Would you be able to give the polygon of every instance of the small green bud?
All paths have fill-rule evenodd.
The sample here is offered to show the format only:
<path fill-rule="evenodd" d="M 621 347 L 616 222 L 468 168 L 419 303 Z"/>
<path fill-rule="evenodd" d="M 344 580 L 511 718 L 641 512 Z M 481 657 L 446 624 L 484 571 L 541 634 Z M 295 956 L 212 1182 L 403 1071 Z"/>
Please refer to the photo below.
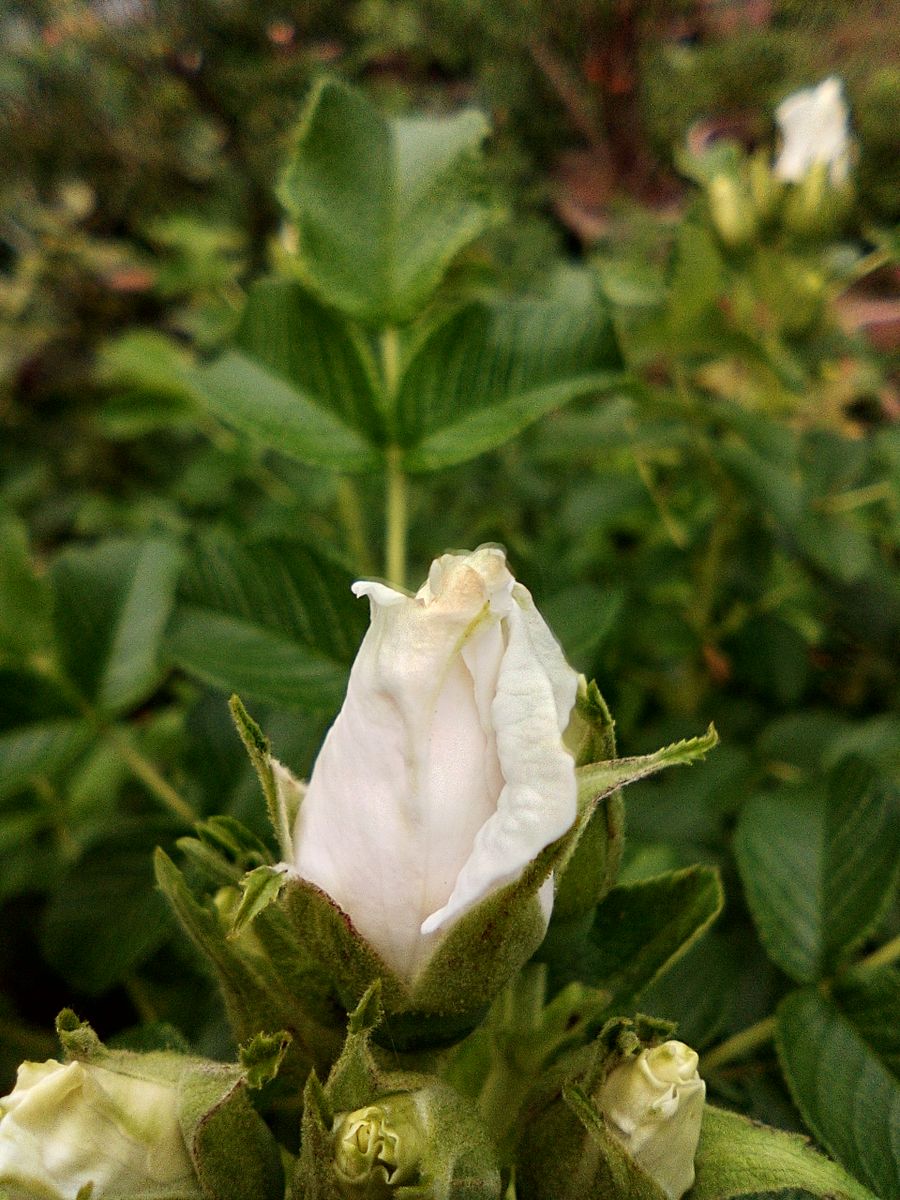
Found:
<path fill-rule="evenodd" d="M 783 196 L 784 185 L 773 172 L 767 152 L 761 149 L 751 156 L 748 169 L 749 189 L 756 215 L 761 223 L 767 223 L 774 217 Z"/>
<path fill-rule="evenodd" d="M 851 184 L 847 181 L 835 183 L 829 173 L 827 163 L 819 162 L 812 166 L 798 183 L 790 189 L 784 212 L 784 224 L 787 229 L 804 238 L 827 238 L 838 233 L 852 205 L 853 193 Z"/>

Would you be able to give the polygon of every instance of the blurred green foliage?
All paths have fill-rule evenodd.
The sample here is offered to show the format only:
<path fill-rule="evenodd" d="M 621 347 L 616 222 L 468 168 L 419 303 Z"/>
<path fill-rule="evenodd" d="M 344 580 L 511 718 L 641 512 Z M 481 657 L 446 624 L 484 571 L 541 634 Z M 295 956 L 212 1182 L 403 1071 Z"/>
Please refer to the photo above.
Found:
<path fill-rule="evenodd" d="M 317 587 L 335 597 L 352 575 L 381 573 L 383 480 L 378 471 L 351 479 L 244 439 L 173 383 L 173 359 L 204 362 L 233 337 L 250 283 L 265 272 L 293 279 L 296 234 L 275 192 L 301 101 L 324 69 L 359 82 L 389 111 L 446 114 L 475 103 L 493 122 L 480 188 L 491 227 L 453 263 L 444 298 L 489 304 L 526 291 L 572 309 L 596 303 L 610 321 L 627 370 L 611 391 L 590 391 L 485 455 L 411 481 L 410 582 L 441 549 L 502 541 L 577 668 L 597 679 L 616 717 L 620 750 L 633 755 L 717 721 L 725 745 L 702 767 L 630 791 L 626 883 L 699 861 L 723 868 L 728 905 L 722 921 L 640 999 L 702 1049 L 768 1016 L 792 985 L 766 941 L 789 936 L 772 913 L 743 890 L 731 838 L 765 806 L 809 805 L 843 757 L 859 755 L 884 782 L 896 778 L 900 749 L 896 712 L 900 621 L 900 440 L 889 309 L 897 262 L 897 70 L 889 65 L 890 21 L 879 4 L 674 4 L 413 2 L 41 2 L 0 5 L 0 420 L 0 674 L 0 1084 L 22 1057 L 50 1054 L 53 1015 L 71 1003 L 107 1037 L 142 1022 L 172 1021 L 206 1054 L 228 1050 L 219 1001 L 153 887 L 149 851 L 188 833 L 195 816 L 235 815 L 265 838 L 264 812 L 224 702 L 237 659 L 216 631 L 267 606 L 271 615 L 244 645 L 246 673 L 265 655 L 318 681 L 317 702 L 300 706 L 291 688 L 258 682 L 256 712 L 280 757 L 303 776 L 338 700 L 354 639 L 316 635 Z M 834 71 L 844 76 L 858 145 L 854 201 L 831 229 L 803 236 L 769 213 L 738 239 L 725 235 L 701 163 L 722 134 L 771 159 L 773 106 L 790 91 Z M 783 1127 L 800 1123 L 769 1048 L 744 1072 L 737 1063 L 712 1082 L 728 1101 Z M 750 189 L 750 158 L 735 148 L 728 168 L 737 188 Z M 897 934 L 896 912 L 884 909 L 871 944 Z M 358 635 L 360 618 L 345 601 L 340 620 Z"/>

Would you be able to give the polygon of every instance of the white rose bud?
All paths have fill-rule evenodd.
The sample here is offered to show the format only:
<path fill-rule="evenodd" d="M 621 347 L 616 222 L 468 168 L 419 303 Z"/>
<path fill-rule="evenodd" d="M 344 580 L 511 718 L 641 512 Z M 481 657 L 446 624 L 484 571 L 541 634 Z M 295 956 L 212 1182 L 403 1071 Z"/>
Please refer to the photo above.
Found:
<path fill-rule="evenodd" d="M 447 554 L 433 562 L 427 581 L 413 597 L 379 582 L 357 582 L 354 592 L 371 600 L 371 624 L 354 663 L 344 704 L 320 751 L 294 830 L 295 870 L 329 894 L 400 977 L 412 982 L 450 925 L 493 891 L 516 879 L 534 856 L 569 830 L 577 814 L 574 761 L 561 740 L 575 701 L 578 680 L 525 589 L 509 572 L 502 549 L 483 547 L 470 554 Z M 552 881 L 541 890 L 546 917 L 552 904 Z"/>
<path fill-rule="evenodd" d="M 610 1129 L 644 1171 L 653 1178 L 671 1200 L 678 1200 L 694 1183 L 694 1159 L 699 1139 L 705 1096 L 705 1084 L 697 1072 L 698 1054 L 683 1043 L 670 1040 L 654 1049 L 646 1050 L 613 1070 L 600 1090 L 599 1103 Z"/>
<path fill-rule="evenodd" d="M 849 173 L 851 145 L 848 108 L 844 99 L 841 80 L 833 75 L 814 88 L 801 90 L 790 95 L 776 109 L 776 117 L 783 139 L 782 148 L 773 168 L 777 177 L 791 183 L 800 183 L 815 166 L 826 166 L 832 185 L 839 185 L 845 182 Z"/>
<path fill-rule="evenodd" d="M 25 1063 L 19 1068 L 16 1086 L 10 1095 L 0 1099 L 0 1191 L 13 1200 L 74 1200 L 89 1184 L 91 1200 L 113 1197 L 117 1200 L 133 1195 L 144 1200 L 201 1196 L 200 1190 L 179 1125 L 174 1087 L 75 1061 L 65 1064 L 53 1060 L 42 1063 Z"/>

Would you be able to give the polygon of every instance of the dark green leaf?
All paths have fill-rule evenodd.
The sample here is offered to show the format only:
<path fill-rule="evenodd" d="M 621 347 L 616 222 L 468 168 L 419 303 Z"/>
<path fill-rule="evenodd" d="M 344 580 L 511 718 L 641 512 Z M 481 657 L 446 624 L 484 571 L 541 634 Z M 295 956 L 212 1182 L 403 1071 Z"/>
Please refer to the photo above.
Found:
<path fill-rule="evenodd" d="M 179 666 L 216 687 L 284 705 L 313 710 L 333 710 L 339 703 L 346 685 L 347 671 L 366 627 L 366 606 L 353 599 L 350 589 L 353 575 L 329 557 L 301 543 L 284 541 L 262 542 L 243 547 L 223 540 L 206 542 L 194 555 L 182 585 L 178 607 L 167 638 L 168 652 Z"/>
<path fill-rule="evenodd" d="M 111 540 L 89 548 L 79 547 L 67 550 L 53 565 L 54 617 L 59 655 L 69 677 L 87 701 L 109 715 L 127 710 L 146 698 L 158 684 L 162 673 L 159 654 L 163 632 L 171 611 L 182 558 L 172 544 L 158 537 L 141 541 Z"/>
<path fill-rule="evenodd" d="M 845 953 L 857 946 L 878 921 L 894 891 L 900 859 L 900 829 L 896 791 L 856 759 L 837 767 L 825 797 L 817 788 L 789 789 L 754 797 L 743 809 L 735 836 L 735 851 L 747 898 L 763 942 L 771 958 L 799 983 L 811 982 L 826 975 Z"/>
<path fill-rule="evenodd" d="M 621 357 L 609 318 L 597 302 L 582 306 L 537 300 L 505 300 L 502 304 L 474 303 L 463 307 L 438 326 L 419 345 L 402 376 L 397 403 L 397 440 L 406 450 L 405 465 L 411 472 L 429 471 L 468 460 L 507 441 L 539 417 L 580 396 L 606 390 L 623 381 Z"/>
<path fill-rule="evenodd" d="M 157 842 L 170 839 L 178 829 L 165 820 L 119 818 L 115 831 L 94 842 L 56 883 L 45 917 L 41 944 L 49 962 L 74 986 L 93 995 L 106 991 L 161 945 L 173 927 L 165 901 L 154 885 L 152 854 Z"/>
<path fill-rule="evenodd" d="M 807 988 L 790 994 L 778 1008 L 777 1048 L 793 1097 L 810 1129 L 830 1153 L 882 1198 L 900 1195 L 900 1080 L 891 1068 L 892 1060 L 883 1058 L 881 1036 L 869 1041 L 873 1030 L 879 1031 L 881 1018 L 888 1015 L 894 1030 L 900 1025 L 900 1008 L 893 1004 L 889 1014 L 875 987 L 872 994 L 876 1024 L 869 1019 L 863 997 L 859 995 L 846 1012 L 815 988 Z"/>
<path fill-rule="evenodd" d="M 89 744 L 92 734 L 91 726 L 73 707 L 55 685 L 42 676 L 26 671 L 0 670 L 0 796 L 11 794 L 27 786 L 35 776 L 51 776 L 62 767 L 70 763 Z"/>
<path fill-rule="evenodd" d="M 611 1006 L 620 1009 L 650 984 L 684 953 L 715 919 L 724 902 L 718 874 L 713 868 L 697 866 L 652 879 L 613 888 L 597 908 L 585 937 L 577 937 L 572 929 L 568 938 L 562 928 L 556 931 L 554 941 L 543 946 L 540 956 L 548 958 L 556 989 L 576 979 L 609 992 Z"/>

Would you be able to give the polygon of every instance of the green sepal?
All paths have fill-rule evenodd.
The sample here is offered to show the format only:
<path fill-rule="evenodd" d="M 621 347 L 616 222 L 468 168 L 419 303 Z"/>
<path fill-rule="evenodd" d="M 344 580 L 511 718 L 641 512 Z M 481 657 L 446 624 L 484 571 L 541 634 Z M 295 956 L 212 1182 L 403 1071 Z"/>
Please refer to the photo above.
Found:
<path fill-rule="evenodd" d="M 612 760 L 616 757 L 615 723 L 607 705 L 595 681 L 588 682 L 585 676 L 580 676 L 574 709 L 564 736 L 564 740 L 574 759 L 576 767 Z"/>
<path fill-rule="evenodd" d="M 706 1105 L 695 1164 L 696 1176 L 689 1200 L 728 1200 L 732 1197 L 797 1190 L 832 1200 L 875 1200 L 875 1195 L 840 1167 L 816 1151 L 805 1137 L 767 1127 L 737 1114 Z"/>
<path fill-rule="evenodd" d="M 154 858 L 158 883 L 187 934 L 214 968 L 236 1042 L 249 1042 L 257 1033 L 276 1034 L 284 1031 L 292 1035 L 282 1074 L 299 1089 L 312 1066 L 326 1071 L 340 1048 L 343 1016 L 320 969 L 305 956 L 275 902 L 238 936 L 231 936 L 231 926 L 216 906 L 215 897 L 195 895 L 184 876 L 161 849 Z"/>
<path fill-rule="evenodd" d="M 291 1035 L 284 1030 L 272 1035 L 257 1034 L 247 1043 L 239 1047 L 239 1061 L 248 1086 L 254 1090 L 262 1087 L 278 1074 L 291 1040 Z"/>
<path fill-rule="evenodd" d="M 213 1200 L 245 1200 L 250 1195 L 256 1200 L 282 1200 L 284 1183 L 280 1151 L 272 1134 L 248 1099 L 246 1079 L 241 1069 L 209 1063 L 189 1066 L 179 1084 L 179 1117 L 183 1135 L 204 1193 Z"/>
<path fill-rule="evenodd" d="M 248 873 L 241 882 L 241 899 L 232 921 L 232 926 L 228 935 L 231 939 L 238 937 L 249 924 L 266 908 L 277 900 L 285 881 L 284 871 L 274 867 L 263 865 Z"/>
<path fill-rule="evenodd" d="M 86 1062 L 94 1062 L 104 1057 L 107 1052 L 89 1023 L 80 1020 L 72 1009 L 62 1009 L 56 1018 L 55 1027 L 62 1049 L 67 1061 L 76 1060 Z"/>
<path fill-rule="evenodd" d="M 599 800 L 570 860 L 557 883 L 553 914 L 553 922 L 567 921 L 591 910 L 615 883 L 621 865 L 625 823 L 624 804 L 620 791 L 613 791 Z M 616 745 L 613 719 L 596 683 L 581 676 L 575 706 L 564 738 L 575 759 L 576 768 L 616 759 Z"/>
<path fill-rule="evenodd" d="M 537 1092 L 537 1096 L 523 1118 L 517 1158 L 517 1177 L 523 1194 L 537 1200 L 606 1200 L 613 1195 L 619 1200 L 666 1200 L 663 1191 L 633 1160 L 619 1141 L 609 1132 L 602 1114 L 592 1098 L 613 1068 L 645 1046 L 665 1039 L 668 1026 L 642 1020 L 637 1023 L 625 1020 L 611 1021 L 593 1044 L 574 1053 L 552 1070 Z"/>
<path fill-rule="evenodd" d="M 619 789 L 671 766 L 691 764 L 703 758 L 719 741 L 713 724 L 702 736 L 677 742 L 648 755 L 616 759 L 612 718 L 596 684 L 582 681 L 576 703 L 574 733 L 571 724 L 566 736 L 575 746 L 579 802 L 582 819 L 576 826 L 577 833 L 570 853 L 559 869 L 551 928 L 569 923 L 591 911 L 613 886 L 619 870 L 624 839 L 624 808 Z M 582 756 L 596 752 L 605 753 L 610 757 L 584 762 Z"/>
<path fill-rule="evenodd" d="M 275 763 L 270 752 L 270 743 L 259 726 L 249 714 L 238 695 L 232 695 L 229 701 L 229 707 L 235 725 L 258 777 L 265 798 L 270 821 L 278 839 L 283 861 L 293 862 L 292 832 L 293 823 L 281 800 L 275 770 Z"/>

